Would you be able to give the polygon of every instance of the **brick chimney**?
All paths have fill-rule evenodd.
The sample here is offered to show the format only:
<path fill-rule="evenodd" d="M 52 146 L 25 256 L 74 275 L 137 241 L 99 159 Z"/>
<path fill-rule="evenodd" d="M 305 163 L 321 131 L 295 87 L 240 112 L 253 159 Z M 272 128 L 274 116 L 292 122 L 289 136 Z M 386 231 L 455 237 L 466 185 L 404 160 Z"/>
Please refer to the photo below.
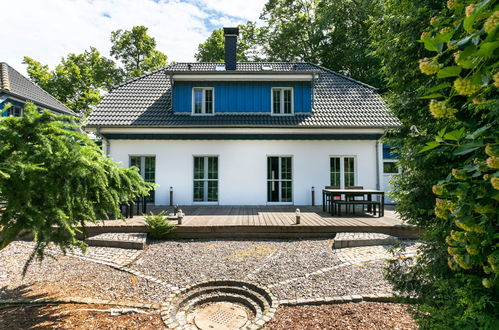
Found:
<path fill-rule="evenodd" d="M 239 34 L 239 31 L 237 27 L 224 27 L 225 45 L 225 66 L 226 70 L 236 70 L 236 54 L 237 38 Z"/>

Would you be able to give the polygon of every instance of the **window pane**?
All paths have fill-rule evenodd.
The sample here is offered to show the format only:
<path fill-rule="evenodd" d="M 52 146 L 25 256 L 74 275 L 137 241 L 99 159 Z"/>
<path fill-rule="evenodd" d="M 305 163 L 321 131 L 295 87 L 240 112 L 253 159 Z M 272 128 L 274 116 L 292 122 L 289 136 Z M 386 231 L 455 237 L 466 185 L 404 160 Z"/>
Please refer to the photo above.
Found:
<path fill-rule="evenodd" d="M 282 181 L 281 184 L 281 202 L 291 202 L 292 200 L 292 182 L 290 181 Z"/>
<path fill-rule="evenodd" d="M 284 90 L 284 112 L 285 114 L 289 114 L 292 113 L 292 91 L 288 89 L 286 90 Z"/>
<path fill-rule="evenodd" d="M 292 178 L 291 159 L 291 157 L 282 157 L 281 160 L 281 179 L 291 180 Z"/>
<path fill-rule="evenodd" d="M 344 160 L 344 175 L 345 187 L 352 186 L 356 185 L 355 184 L 355 175 L 354 158 L 352 157 L 345 157 Z"/>
<path fill-rule="evenodd" d="M 147 182 L 155 182 L 155 157 L 144 157 L 145 161 L 145 167 L 144 180 Z"/>
<path fill-rule="evenodd" d="M 273 89 L 273 113 L 275 113 L 277 114 L 281 112 L 280 108 L 281 106 L 281 96 L 280 89 Z"/>
<path fill-rule="evenodd" d="M 139 156 L 131 156 L 130 159 L 130 167 L 136 166 L 139 170 L 139 174 L 141 174 L 142 176 L 141 169 L 141 157 Z"/>
<path fill-rule="evenodd" d="M 206 89 L 205 92 L 205 113 L 213 113 L 213 90 L 209 89 Z"/>
<path fill-rule="evenodd" d="M 208 181 L 208 196 L 207 201 L 212 202 L 214 202 L 218 201 L 218 181 Z"/>
<path fill-rule="evenodd" d="M 194 113 L 202 113 L 203 91 L 202 89 L 194 89 Z"/>
<path fill-rule="evenodd" d="M 341 173 L 340 172 L 340 158 L 338 157 L 332 157 L 330 160 L 330 185 L 333 186 L 339 187 L 341 186 L 340 177 Z"/>
<path fill-rule="evenodd" d="M 195 157 L 194 160 L 194 179 L 204 179 L 204 157 Z"/>
<path fill-rule="evenodd" d="M 279 168 L 278 167 L 279 157 L 268 157 L 268 179 L 271 180 L 276 180 L 279 178 L 279 174 L 278 172 Z"/>
<path fill-rule="evenodd" d="M 204 181 L 194 181 L 194 183 L 193 200 L 196 202 L 200 202 L 204 201 Z"/>
<path fill-rule="evenodd" d="M 395 173 L 395 174 L 399 172 L 398 170 L 397 163 L 395 162 L 384 162 L 383 167 L 384 173 L 388 174 L 393 173 L 391 174 Z"/>
<path fill-rule="evenodd" d="M 276 181 L 268 181 L 267 184 L 267 201 L 270 202 L 278 202 L 278 182 Z"/>
<path fill-rule="evenodd" d="M 218 179 L 218 158 L 216 157 L 208 157 L 208 179 Z"/>

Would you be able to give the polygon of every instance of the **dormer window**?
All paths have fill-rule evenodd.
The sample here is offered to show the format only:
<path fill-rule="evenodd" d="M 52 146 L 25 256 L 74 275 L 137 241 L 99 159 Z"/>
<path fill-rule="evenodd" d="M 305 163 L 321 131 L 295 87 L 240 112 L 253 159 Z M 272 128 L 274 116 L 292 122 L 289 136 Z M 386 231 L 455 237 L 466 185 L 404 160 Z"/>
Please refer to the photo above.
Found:
<path fill-rule="evenodd" d="M 193 103 L 192 101 L 193 106 L 192 113 L 196 115 L 213 114 L 214 112 L 214 89 L 211 87 L 194 87 L 193 90 Z"/>
<path fill-rule="evenodd" d="M 272 101 L 271 99 L 272 107 L 272 114 L 282 115 L 293 114 L 294 110 L 293 95 L 293 88 L 289 87 L 273 87 L 272 90 Z"/>

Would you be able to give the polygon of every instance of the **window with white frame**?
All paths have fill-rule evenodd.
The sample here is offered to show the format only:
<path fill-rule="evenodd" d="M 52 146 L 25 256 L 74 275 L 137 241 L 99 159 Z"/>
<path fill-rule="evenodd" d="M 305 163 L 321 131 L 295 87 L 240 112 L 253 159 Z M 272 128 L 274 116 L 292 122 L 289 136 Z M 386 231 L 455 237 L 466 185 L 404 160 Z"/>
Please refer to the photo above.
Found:
<path fill-rule="evenodd" d="M 193 202 L 218 202 L 218 157 L 214 156 L 194 156 L 194 169 L 193 192 Z"/>
<path fill-rule="evenodd" d="M 293 198 L 292 185 L 292 157 L 269 156 L 267 159 L 267 202 L 292 202 Z"/>
<path fill-rule="evenodd" d="M 272 101 L 271 99 L 272 107 L 272 114 L 293 114 L 294 110 L 293 93 L 293 88 L 289 87 L 273 87 L 272 90 Z"/>
<path fill-rule="evenodd" d="M 134 166 L 139 169 L 139 173 L 146 182 L 155 183 L 155 156 L 141 156 L 129 155 L 129 163 L 130 167 Z M 152 190 L 147 198 L 147 202 L 154 203 L 155 199 L 154 190 Z"/>
<path fill-rule="evenodd" d="M 343 188 L 356 185 L 356 168 L 355 157 L 351 156 L 332 156 L 330 159 L 330 185 L 338 187 Z"/>
<path fill-rule="evenodd" d="M 192 113 L 197 115 L 210 114 L 214 114 L 214 89 L 211 87 L 194 87 L 193 90 L 193 102 Z"/>
<path fill-rule="evenodd" d="M 21 107 L 15 106 L 11 106 L 9 110 L 9 115 L 15 117 L 21 117 L 23 114 L 23 109 Z"/>

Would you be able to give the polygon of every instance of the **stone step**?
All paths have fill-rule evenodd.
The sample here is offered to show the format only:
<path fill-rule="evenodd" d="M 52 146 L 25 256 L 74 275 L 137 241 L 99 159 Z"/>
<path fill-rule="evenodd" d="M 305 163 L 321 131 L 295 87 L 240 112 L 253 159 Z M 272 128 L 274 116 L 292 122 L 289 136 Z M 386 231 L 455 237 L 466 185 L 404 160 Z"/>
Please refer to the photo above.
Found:
<path fill-rule="evenodd" d="M 88 238 L 84 241 L 91 246 L 110 247 L 144 250 L 147 238 L 147 233 L 103 233 Z"/>
<path fill-rule="evenodd" d="M 390 235 L 378 233 L 356 232 L 341 232 L 336 234 L 333 247 L 337 249 L 341 248 L 356 247 L 366 246 L 383 245 L 390 245 L 394 244 L 398 242 L 398 238 Z"/>

